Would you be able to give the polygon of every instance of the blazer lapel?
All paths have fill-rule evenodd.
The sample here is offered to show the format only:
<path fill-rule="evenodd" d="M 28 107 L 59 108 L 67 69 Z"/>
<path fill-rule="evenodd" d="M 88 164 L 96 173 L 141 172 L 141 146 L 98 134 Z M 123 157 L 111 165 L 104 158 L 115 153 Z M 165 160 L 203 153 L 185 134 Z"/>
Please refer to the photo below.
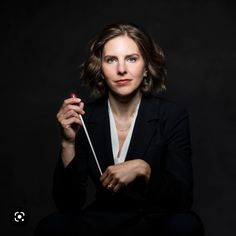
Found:
<path fill-rule="evenodd" d="M 158 100 L 151 97 L 147 97 L 143 96 L 141 101 L 140 106 L 136 120 L 136 121 L 131 139 L 129 148 L 127 153 L 126 160 L 129 160 L 139 158 L 144 158 L 145 154 L 145 152 L 147 149 L 152 139 L 152 138 L 156 131 L 156 122 L 159 120 L 158 115 L 158 106 L 157 102 Z"/>
<path fill-rule="evenodd" d="M 87 121 L 87 127 L 90 138 L 92 143 L 99 163 L 102 171 L 103 173 L 107 167 L 107 166 L 115 164 L 114 163 L 113 156 L 111 146 L 110 128 L 109 121 L 108 108 L 107 99 L 104 99 L 99 102 L 95 104 L 94 105 L 94 109 L 91 110 L 92 113 L 90 115 Z"/>

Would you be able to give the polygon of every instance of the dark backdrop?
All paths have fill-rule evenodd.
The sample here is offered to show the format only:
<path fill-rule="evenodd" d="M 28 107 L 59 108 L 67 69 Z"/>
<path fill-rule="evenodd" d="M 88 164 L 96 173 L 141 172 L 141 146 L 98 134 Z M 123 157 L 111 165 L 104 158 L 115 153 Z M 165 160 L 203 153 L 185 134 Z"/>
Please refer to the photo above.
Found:
<path fill-rule="evenodd" d="M 129 0 L 123 1 L 104 0 L 100 1 L 66 1 L 28 1 L 1 1 L 1 29 L 2 33 L 1 54 L 2 59 L 1 70 L 1 180 L 1 226 L 2 235 L 30 236 L 38 220 L 55 209 L 51 194 L 53 171 L 58 157 L 59 135 L 56 119 L 58 108 L 71 91 L 77 91 L 85 101 L 88 97 L 87 91 L 81 88 L 78 79 L 78 66 L 86 55 L 88 41 L 106 24 L 120 20 L 127 20 L 144 26 L 153 36 L 165 51 L 168 68 L 168 90 L 164 95 L 187 107 L 189 111 L 192 139 L 194 176 L 195 180 L 194 208 L 204 222 L 207 236 L 227 236 L 236 235 L 235 213 L 236 191 L 235 150 L 236 108 L 235 83 L 236 42 L 235 25 L 235 1 L 136 1 Z M 12 223 L 11 213 L 17 207 L 21 207 L 28 212 L 29 220 L 25 225 L 16 225 Z"/>

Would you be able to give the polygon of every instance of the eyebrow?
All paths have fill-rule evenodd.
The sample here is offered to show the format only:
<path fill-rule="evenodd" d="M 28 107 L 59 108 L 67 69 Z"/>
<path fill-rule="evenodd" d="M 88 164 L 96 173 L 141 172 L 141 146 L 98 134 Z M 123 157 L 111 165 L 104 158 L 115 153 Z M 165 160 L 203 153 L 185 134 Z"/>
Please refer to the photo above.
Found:
<path fill-rule="evenodd" d="M 130 57 L 135 56 L 139 57 L 140 55 L 136 53 L 132 53 L 134 54 L 129 54 L 125 56 L 125 58 L 129 58 Z M 106 55 L 105 54 L 104 59 L 109 58 L 117 58 L 117 56 L 113 55 Z"/>

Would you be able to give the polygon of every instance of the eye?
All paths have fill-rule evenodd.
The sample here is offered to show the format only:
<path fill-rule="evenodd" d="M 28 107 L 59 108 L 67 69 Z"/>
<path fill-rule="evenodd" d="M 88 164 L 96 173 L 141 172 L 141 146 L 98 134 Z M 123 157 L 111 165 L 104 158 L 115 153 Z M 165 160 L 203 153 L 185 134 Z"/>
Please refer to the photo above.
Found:
<path fill-rule="evenodd" d="M 137 58 L 135 57 L 130 57 L 126 60 L 129 62 L 133 63 L 137 61 Z"/>
<path fill-rule="evenodd" d="M 106 62 L 110 64 L 114 63 L 115 61 L 116 63 L 116 58 L 114 57 L 110 57 L 106 59 Z"/>

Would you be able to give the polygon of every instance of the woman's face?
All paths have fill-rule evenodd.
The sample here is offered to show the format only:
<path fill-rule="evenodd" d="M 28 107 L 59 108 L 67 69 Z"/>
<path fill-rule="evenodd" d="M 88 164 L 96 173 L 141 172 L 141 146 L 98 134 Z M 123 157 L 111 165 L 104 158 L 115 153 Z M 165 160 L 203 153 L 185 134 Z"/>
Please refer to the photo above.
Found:
<path fill-rule="evenodd" d="M 127 96 L 131 94 L 136 91 L 138 91 L 144 75 L 145 71 L 145 63 L 143 58 L 137 45 L 134 40 L 125 35 L 124 36 L 120 36 L 112 39 L 107 42 L 104 47 L 102 55 L 102 71 L 108 87 L 111 91 L 117 95 L 122 96 Z"/>

